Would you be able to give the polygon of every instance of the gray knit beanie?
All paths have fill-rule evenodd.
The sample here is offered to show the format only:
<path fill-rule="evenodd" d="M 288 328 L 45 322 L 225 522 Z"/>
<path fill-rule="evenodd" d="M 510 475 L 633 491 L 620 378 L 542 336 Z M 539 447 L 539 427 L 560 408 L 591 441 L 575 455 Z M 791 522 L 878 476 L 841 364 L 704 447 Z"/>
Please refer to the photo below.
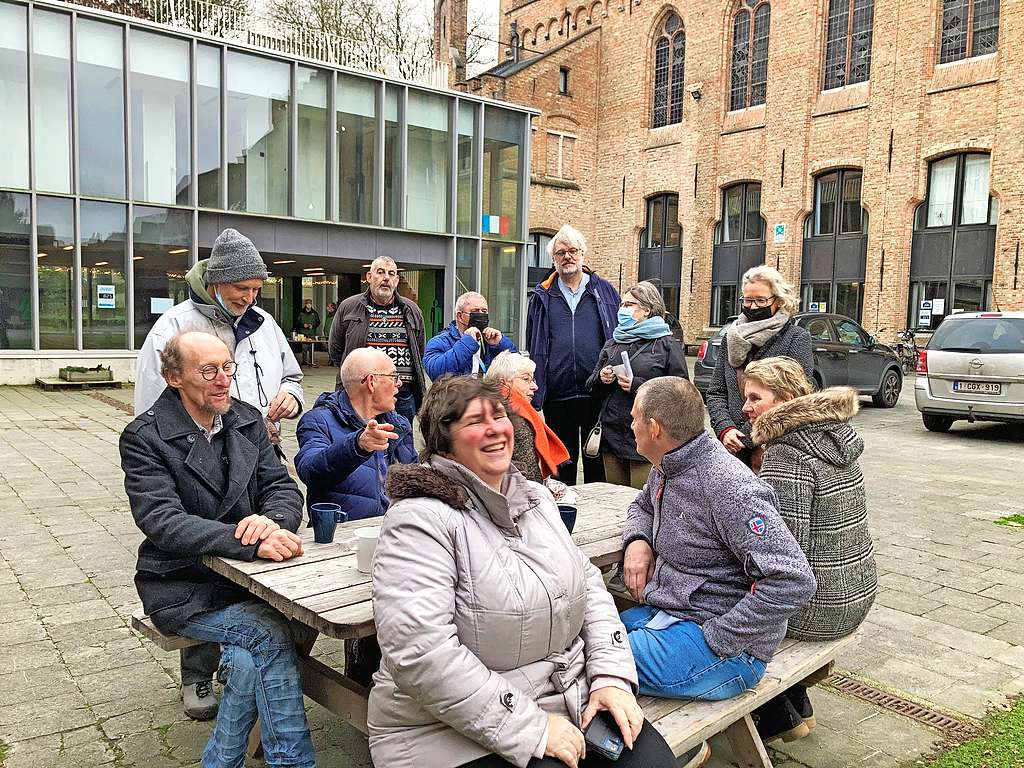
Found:
<path fill-rule="evenodd" d="M 205 280 L 206 284 L 236 283 L 254 279 L 267 280 L 268 272 L 260 254 L 252 241 L 233 228 L 227 228 L 215 240 L 207 265 Z"/>

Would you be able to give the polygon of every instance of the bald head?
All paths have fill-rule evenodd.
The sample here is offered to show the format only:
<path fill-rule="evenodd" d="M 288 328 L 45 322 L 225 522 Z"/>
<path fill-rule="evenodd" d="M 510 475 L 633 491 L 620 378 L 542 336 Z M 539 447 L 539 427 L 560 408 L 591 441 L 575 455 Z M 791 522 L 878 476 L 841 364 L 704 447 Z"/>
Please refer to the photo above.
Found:
<path fill-rule="evenodd" d="M 170 339 L 160 353 L 161 363 L 161 373 L 165 376 L 170 373 L 180 376 L 186 369 L 197 368 L 207 365 L 207 361 L 218 366 L 231 359 L 230 351 L 224 342 L 217 337 L 205 331 L 187 331 L 176 335 Z"/>
<path fill-rule="evenodd" d="M 388 355 L 378 349 L 366 348 L 360 348 L 352 351 L 347 355 L 340 368 L 342 383 L 346 391 L 351 394 L 353 389 L 357 388 L 364 384 L 364 379 L 371 374 L 390 373 L 395 367 Z"/>
<path fill-rule="evenodd" d="M 397 396 L 401 383 L 396 372 L 396 365 L 386 353 L 377 349 L 363 348 L 351 351 L 342 363 L 340 370 L 343 387 L 354 409 L 364 419 L 376 418 L 395 409 Z"/>

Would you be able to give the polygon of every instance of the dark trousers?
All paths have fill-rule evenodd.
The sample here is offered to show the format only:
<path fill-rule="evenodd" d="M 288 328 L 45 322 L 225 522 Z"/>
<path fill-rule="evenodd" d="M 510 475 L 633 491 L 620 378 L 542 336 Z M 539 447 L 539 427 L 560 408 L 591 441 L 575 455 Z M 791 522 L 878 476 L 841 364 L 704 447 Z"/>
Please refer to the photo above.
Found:
<path fill-rule="evenodd" d="M 597 421 L 601 405 L 600 401 L 588 397 L 569 400 L 546 401 L 543 411 L 546 422 L 557 435 L 569 452 L 570 460 L 562 465 L 558 472 L 558 479 L 568 485 L 576 485 L 581 448 Z M 605 476 L 602 458 L 592 458 L 582 457 L 584 482 L 604 482 Z"/>
<path fill-rule="evenodd" d="M 671 750 L 661 735 L 650 723 L 645 720 L 642 730 L 635 741 L 633 750 L 624 749 L 618 761 L 613 761 L 591 750 L 586 758 L 578 764 L 584 768 L 675 768 L 677 762 Z M 512 764 L 497 755 L 490 755 L 465 764 L 459 768 L 506 768 Z M 546 757 L 542 759 L 531 758 L 527 768 L 565 768 L 565 764 L 558 759 Z"/>
<path fill-rule="evenodd" d="M 396 400 L 396 406 L 395 410 L 401 415 L 408 419 L 411 425 L 416 412 L 415 399 L 411 389 L 413 385 L 405 382 L 399 390 L 399 394 Z"/>
<path fill-rule="evenodd" d="M 221 648 L 219 644 L 207 642 L 200 645 L 180 649 L 180 659 L 182 686 L 192 685 L 202 681 L 212 680 L 219 667 L 221 658 Z"/>

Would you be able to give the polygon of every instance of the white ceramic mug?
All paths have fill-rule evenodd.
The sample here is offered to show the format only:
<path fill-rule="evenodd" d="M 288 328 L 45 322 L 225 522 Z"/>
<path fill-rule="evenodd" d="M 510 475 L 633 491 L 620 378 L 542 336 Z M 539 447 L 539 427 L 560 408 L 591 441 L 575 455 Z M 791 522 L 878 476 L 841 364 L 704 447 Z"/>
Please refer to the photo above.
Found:
<path fill-rule="evenodd" d="M 371 573 L 373 558 L 380 531 L 380 526 L 367 526 L 358 528 L 354 532 L 356 545 L 357 563 L 357 570 L 363 573 Z"/>

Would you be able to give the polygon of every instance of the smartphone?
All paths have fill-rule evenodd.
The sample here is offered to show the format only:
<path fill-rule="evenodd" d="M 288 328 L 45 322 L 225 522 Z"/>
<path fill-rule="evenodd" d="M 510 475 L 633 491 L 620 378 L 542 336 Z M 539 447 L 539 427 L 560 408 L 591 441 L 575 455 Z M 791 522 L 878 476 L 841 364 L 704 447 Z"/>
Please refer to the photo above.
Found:
<path fill-rule="evenodd" d="M 602 711 L 594 717 L 584 732 L 585 740 L 588 752 L 592 750 L 613 761 L 617 761 L 621 755 L 624 747 L 624 743 L 617 725 L 607 713 Z"/>

